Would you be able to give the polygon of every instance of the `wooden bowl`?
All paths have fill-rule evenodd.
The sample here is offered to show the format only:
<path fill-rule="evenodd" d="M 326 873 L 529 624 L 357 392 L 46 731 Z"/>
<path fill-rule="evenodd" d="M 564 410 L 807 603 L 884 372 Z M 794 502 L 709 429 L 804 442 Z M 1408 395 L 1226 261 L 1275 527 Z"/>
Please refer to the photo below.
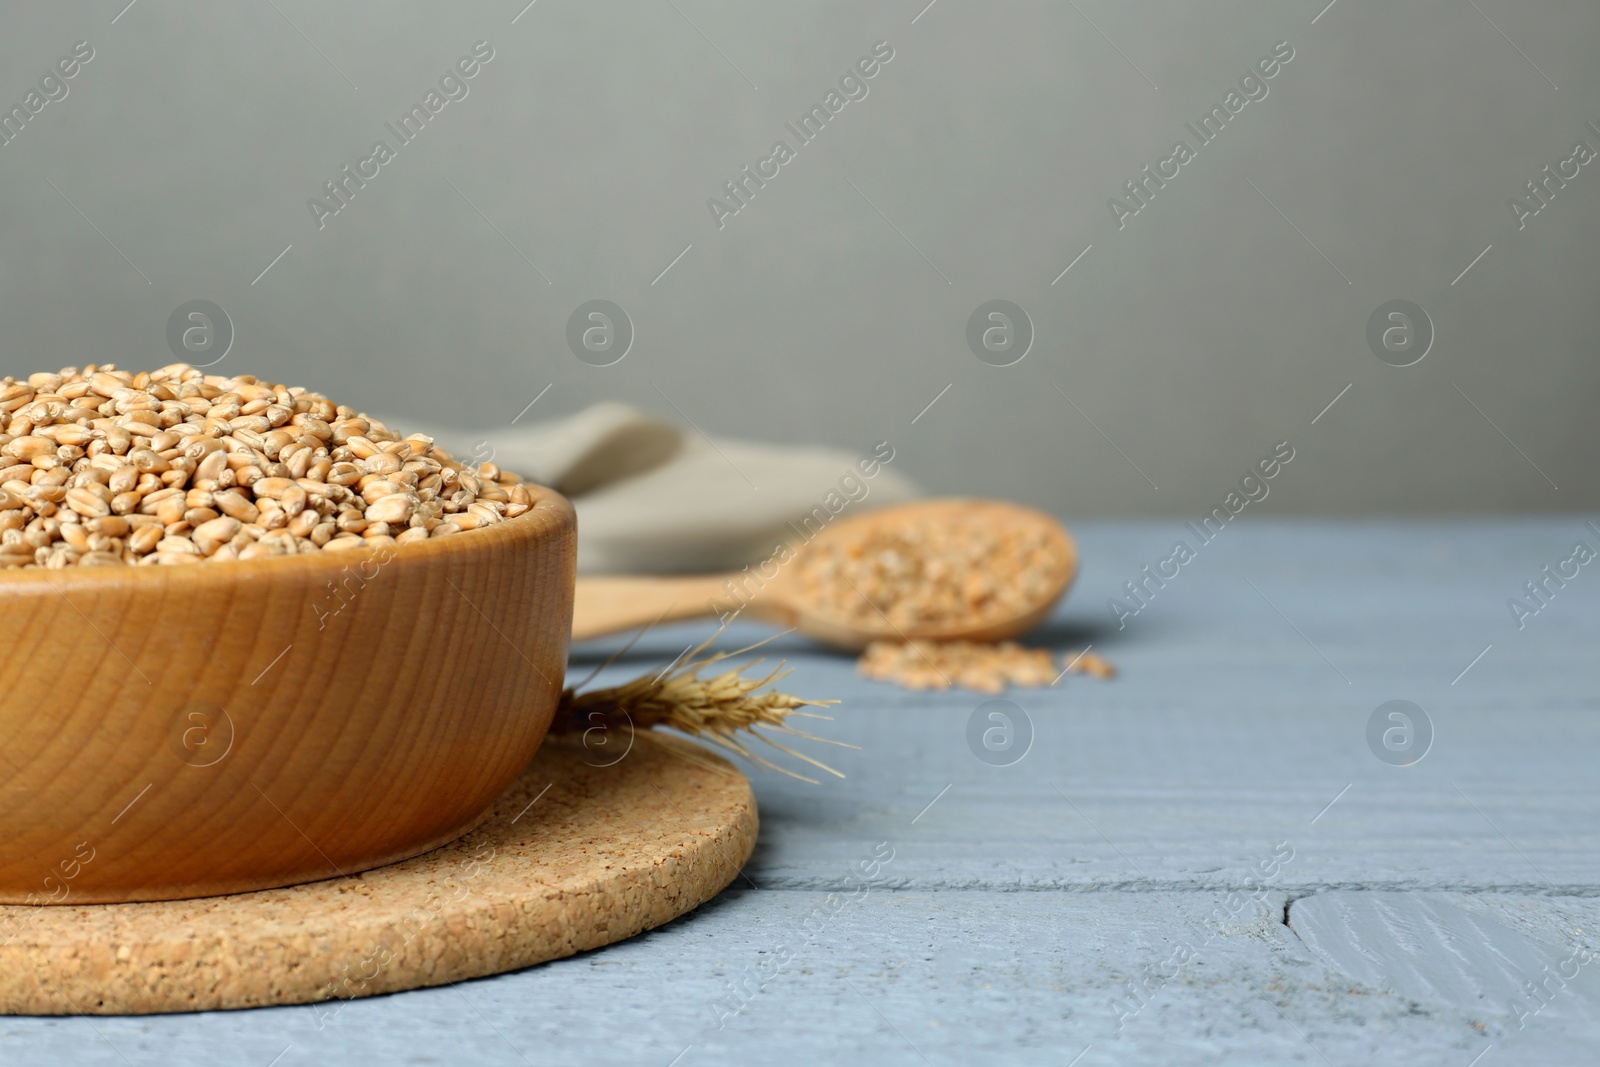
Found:
<path fill-rule="evenodd" d="M 472 830 L 538 749 L 558 702 L 570 635 L 575 571 L 575 516 L 564 497 L 540 488 L 532 511 L 494 526 L 410 545 L 198 566 L 113 567 L 0 572 L 0 903 L 92 903 L 175 899 L 258 890 L 348 874 L 416 856 Z"/>

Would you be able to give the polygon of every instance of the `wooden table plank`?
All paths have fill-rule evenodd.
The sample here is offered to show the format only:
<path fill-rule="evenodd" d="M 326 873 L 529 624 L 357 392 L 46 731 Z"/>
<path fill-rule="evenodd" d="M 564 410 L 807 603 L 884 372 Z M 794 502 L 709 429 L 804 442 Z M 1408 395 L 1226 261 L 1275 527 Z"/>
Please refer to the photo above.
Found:
<path fill-rule="evenodd" d="M 1465 1067 L 1488 1048 L 1495 1063 L 1580 1064 L 1600 1040 L 1600 1024 L 1584 998 L 1568 992 L 1521 1029 L 1509 1014 L 1420 999 L 1355 980 L 1329 965 L 1281 923 L 1283 896 L 1272 892 L 1228 920 L 1228 897 L 1209 893 L 1017 893 L 875 889 L 837 906 L 822 892 L 744 889 L 675 924 L 606 950 L 503 977 L 339 1005 L 138 1019 L 8 1020 L 0 1032 L 0 1059 L 9 1064 L 206 1062 L 263 1066 L 287 1046 L 280 1065 L 336 1062 L 657 1065 L 736 1064 L 781 1057 L 780 1062 L 931 1064 L 1068 1062 L 1083 1052 L 1079 1067 L 1115 1064 L 1400 1063 Z M 1584 923 L 1600 921 L 1594 900 L 1583 901 Z M 1514 906 L 1537 911 L 1539 898 L 1513 898 Z"/>
<path fill-rule="evenodd" d="M 1518 630 L 1505 602 L 1581 538 L 1600 543 L 1580 518 L 1463 522 L 1304 523 L 1245 517 L 1213 542 L 1119 631 L 1105 601 L 1186 533 L 1180 523 L 1099 524 L 1077 528 L 1087 566 L 1065 608 L 1037 640 L 1065 649 L 1092 643 L 1123 671 L 1113 683 L 1070 677 L 1059 689 L 1006 693 L 1033 725 L 1032 748 L 1010 767 L 982 763 L 967 742 L 968 717 L 988 698 L 968 693 L 912 694 L 855 677 L 852 661 L 785 637 L 768 650 L 791 658 L 795 691 L 846 699 L 823 732 L 861 749 L 812 749 L 849 775 L 817 787 L 754 774 L 764 827 L 747 879 L 686 920 L 599 953 L 481 982 L 348 1004 L 319 1030 L 315 1008 L 137 1019 L 0 1020 L 0 1062 L 203 1062 L 255 1064 L 341 1061 L 447 1062 L 730 1063 L 762 1058 L 897 1063 L 1109 1063 L 1417 1063 L 1588 1063 L 1600 1041 L 1592 964 L 1521 1029 L 1504 1009 L 1474 1011 L 1446 988 L 1426 989 L 1382 951 L 1377 904 L 1393 899 L 1419 931 L 1460 910 L 1530 952 L 1510 974 L 1551 953 L 1600 950 L 1600 796 L 1593 771 L 1600 752 L 1600 576 L 1585 568 Z M 1413 767 L 1387 765 L 1367 746 L 1367 718 L 1393 698 L 1421 705 L 1435 729 L 1431 750 Z M 1193 954 L 1120 1029 L 1111 1005 L 1185 946 Z M 672 656 L 701 631 L 680 626 L 649 635 L 612 677 Z M 1249 894 L 1274 857 L 1278 866 L 1244 921 L 1206 919 L 1233 894 Z M 718 1030 L 716 1019 L 754 974 L 759 991 Z M 1448 942 L 1418 935 L 1422 962 L 1444 961 Z M 861 899 L 861 865 L 894 849 Z M 1310 939 L 1281 922 L 1292 899 Z M 614 645 L 579 650 L 578 670 Z"/>

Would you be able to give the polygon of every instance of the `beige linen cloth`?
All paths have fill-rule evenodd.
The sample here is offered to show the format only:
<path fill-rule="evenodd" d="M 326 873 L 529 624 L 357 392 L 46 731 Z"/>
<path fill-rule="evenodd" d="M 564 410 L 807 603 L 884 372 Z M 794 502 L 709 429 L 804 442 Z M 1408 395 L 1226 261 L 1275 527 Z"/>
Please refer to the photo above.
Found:
<path fill-rule="evenodd" d="M 578 514 L 578 567 L 587 573 L 703 573 L 732 570 L 772 555 L 777 544 L 799 540 L 802 521 L 818 507 L 840 520 L 873 507 L 921 495 L 914 482 L 894 468 L 892 444 L 879 442 L 857 454 L 836 448 L 775 445 L 703 436 L 695 430 L 656 420 L 628 406 L 608 401 L 557 420 L 489 432 L 417 425 L 411 420 L 392 421 L 428 434 L 462 463 L 492 462 L 570 497 Z"/>

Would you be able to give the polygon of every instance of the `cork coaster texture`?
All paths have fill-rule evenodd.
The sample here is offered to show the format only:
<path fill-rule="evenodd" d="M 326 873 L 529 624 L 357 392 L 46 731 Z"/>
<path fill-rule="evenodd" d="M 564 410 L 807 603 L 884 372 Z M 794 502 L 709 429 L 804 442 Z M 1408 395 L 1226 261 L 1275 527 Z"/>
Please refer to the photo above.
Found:
<path fill-rule="evenodd" d="M 576 739 L 549 739 L 479 829 L 444 847 L 407 861 L 348 877 L 253 893 L 190 900 L 108 905 L 0 906 L 0 928 L 14 932 L 0 947 L 0 1012 L 8 1014 L 133 1014 L 240 1008 L 348 999 L 440 984 L 512 970 L 612 943 L 668 922 L 708 900 L 734 879 L 754 848 L 759 819 L 748 781 L 731 765 L 695 744 L 640 732 L 620 759 L 613 744 L 586 749 Z"/>

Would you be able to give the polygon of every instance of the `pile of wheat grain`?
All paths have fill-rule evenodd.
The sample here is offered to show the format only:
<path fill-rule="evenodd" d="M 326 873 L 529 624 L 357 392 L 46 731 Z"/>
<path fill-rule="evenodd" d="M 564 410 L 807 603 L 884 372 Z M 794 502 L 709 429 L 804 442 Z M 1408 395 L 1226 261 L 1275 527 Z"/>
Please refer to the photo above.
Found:
<path fill-rule="evenodd" d="M 184 363 L 133 374 L 108 364 L 0 380 L 0 568 L 199 563 L 408 543 L 492 525 L 530 510 L 536 490 L 491 463 L 468 469 L 420 434 L 403 438 L 380 422 L 313 392 L 236 376 L 209 375 Z"/>
<path fill-rule="evenodd" d="M 794 565 L 797 579 L 796 596 L 820 612 L 846 623 L 878 628 L 884 619 L 898 629 L 924 628 L 947 622 L 981 623 L 989 619 L 1009 617 L 1036 605 L 1057 587 L 1065 562 L 1060 545 L 1042 525 L 999 525 L 986 515 L 956 516 L 945 521 L 912 523 L 897 527 L 878 525 L 853 538 L 819 539 L 799 553 Z"/>
<path fill-rule="evenodd" d="M 1091 650 L 1065 656 L 1059 666 L 1051 651 L 1026 648 L 1012 641 L 996 643 L 965 641 L 896 641 L 882 640 L 871 643 L 858 660 L 858 671 L 866 677 L 894 683 L 913 690 L 931 690 L 957 687 L 989 693 L 999 693 L 1009 686 L 1040 687 L 1052 685 L 1067 673 L 1083 673 L 1103 679 L 1115 676 L 1115 668 Z"/>

